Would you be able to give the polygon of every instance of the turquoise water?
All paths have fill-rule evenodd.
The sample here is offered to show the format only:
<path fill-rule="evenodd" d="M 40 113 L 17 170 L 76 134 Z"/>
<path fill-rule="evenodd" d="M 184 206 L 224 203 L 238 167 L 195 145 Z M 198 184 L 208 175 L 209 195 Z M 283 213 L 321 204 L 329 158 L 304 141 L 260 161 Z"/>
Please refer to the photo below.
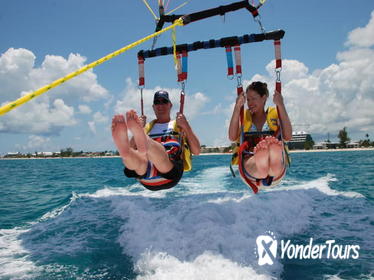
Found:
<path fill-rule="evenodd" d="M 274 189 L 255 195 L 237 178 L 233 178 L 228 168 L 229 155 L 214 155 L 193 157 L 194 171 L 186 173 L 178 186 L 168 191 L 152 192 L 146 190 L 132 180 L 123 176 L 121 159 L 115 158 L 91 159 L 0 160 L 0 279 L 351 279 L 368 279 L 373 277 L 374 260 L 374 151 L 352 151 L 348 152 L 304 153 L 292 154 L 292 166 L 282 184 Z M 324 258 L 312 260 L 276 259 L 273 265 L 258 266 L 255 249 L 257 236 L 272 231 L 277 240 L 290 240 L 296 244 L 307 244 L 312 237 L 317 245 L 333 238 L 337 244 L 356 244 L 360 246 L 358 259 L 337 260 Z"/>

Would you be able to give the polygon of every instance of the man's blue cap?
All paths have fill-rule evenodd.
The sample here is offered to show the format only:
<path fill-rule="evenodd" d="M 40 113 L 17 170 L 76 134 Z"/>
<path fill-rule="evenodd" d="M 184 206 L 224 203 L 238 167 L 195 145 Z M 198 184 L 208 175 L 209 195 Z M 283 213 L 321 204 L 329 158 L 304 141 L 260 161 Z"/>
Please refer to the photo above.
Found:
<path fill-rule="evenodd" d="M 163 90 L 160 90 L 156 92 L 155 91 L 154 98 L 153 102 L 158 99 L 163 99 L 169 101 L 167 102 L 171 102 L 169 98 L 169 95 L 167 91 Z"/>

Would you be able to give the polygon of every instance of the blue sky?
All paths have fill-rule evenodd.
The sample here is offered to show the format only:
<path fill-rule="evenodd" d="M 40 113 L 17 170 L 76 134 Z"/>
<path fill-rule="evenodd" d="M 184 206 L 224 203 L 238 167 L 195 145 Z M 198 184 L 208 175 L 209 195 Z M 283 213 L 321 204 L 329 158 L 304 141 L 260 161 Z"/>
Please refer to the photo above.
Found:
<path fill-rule="evenodd" d="M 284 62 L 283 80 L 285 101 L 295 130 L 307 130 L 318 141 L 326 139 L 329 132 L 332 139 L 344 125 L 353 140 L 363 139 L 365 134 L 374 135 L 374 116 L 372 110 L 374 103 L 374 82 L 372 76 L 374 72 L 374 4 L 373 0 L 351 1 L 284 1 L 268 0 L 260 11 L 265 30 L 284 29 L 286 33 L 282 47 Z M 154 19 L 141 0 L 123 1 L 103 1 L 93 0 L 69 1 L 41 0 L 37 1 L 3 0 L 0 4 L 0 83 L 1 87 L 0 104 L 17 99 L 22 92 L 30 92 L 78 68 L 151 33 L 154 29 Z M 151 42 L 146 42 L 142 46 L 135 48 L 54 90 L 0 118 L 0 153 L 13 152 L 56 151 L 67 147 L 87 151 L 114 149 L 109 128 L 113 113 L 121 113 L 131 108 L 139 109 L 139 94 L 136 87 L 137 71 L 136 52 L 151 47 Z M 225 54 L 223 48 L 190 53 L 188 72 L 186 114 L 203 145 L 228 145 L 227 124 L 235 97 L 235 81 L 227 80 Z M 177 42 L 183 43 L 250 33 L 259 33 L 259 27 L 245 10 L 216 17 L 177 28 Z M 146 87 L 145 94 L 148 119 L 153 118 L 150 108 L 153 90 L 160 88 L 169 89 L 177 109 L 178 89 L 172 56 L 146 59 Z M 273 90 L 271 64 L 274 54 L 272 42 L 243 45 L 242 52 L 243 72 L 245 84 L 252 80 L 265 80 Z M 230 1 L 191 1 L 177 12 L 188 13 L 230 3 Z M 171 44 L 171 33 L 167 32 L 158 39 L 158 47 Z M 169 7 L 174 8 L 185 1 L 171 0 Z M 150 4 L 156 11 L 157 1 L 151 0 Z"/>

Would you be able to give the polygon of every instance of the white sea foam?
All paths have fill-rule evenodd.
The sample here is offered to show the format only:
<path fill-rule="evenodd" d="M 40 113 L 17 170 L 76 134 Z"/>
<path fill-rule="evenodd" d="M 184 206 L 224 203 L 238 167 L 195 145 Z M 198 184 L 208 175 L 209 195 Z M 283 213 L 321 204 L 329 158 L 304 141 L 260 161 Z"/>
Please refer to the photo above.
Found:
<path fill-rule="evenodd" d="M 257 236 L 271 230 L 276 233 L 278 237 L 304 231 L 309 223 L 309 217 L 312 213 L 312 198 L 297 192 L 285 192 L 281 193 L 270 193 L 260 196 L 252 196 L 246 195 L 239 197 L 235 193 L 219 194 L 219 198 L 211 201 L 212 195 L 200 194 L 192 194 L 188 196 L 178 197 L 161 206 L 160 201 L 137 197 L 129 197 L 113 200 L 114 214 L 121 217 L 126 221 L 121 228 L 121 233 L 118 240 L 125 254 L 132 256 L 134 260 L 142 262 L 144 252 L 150 252 L 158 257 L 147 259 L 148 266 L 141 271 L 149 271 L 147 275 L 154 272 L 158 275 L 165 270 L 166 261 L 162 262 L 159 254 L 165 254 L 177 263 L 181 270 L 199 270 L 204 271 L 203 264 L 211 262 L 211 266 L 206 267 L 206 271 L 212 270 L 221 271 L 224 276 L 226 269 L 221 267 L 224 262 L 228 268 L 236 270 L 231 273 L 238 273 L 238 279 L 242 279 L 240 275 L 246 275 L 258 269 L 256 255 L 254 254 L 255 242 Z M 266 275 L 280 274 L 282 269 L 280 263 L 276 263 L 272 266 L 267 268 Z M 172 275 L 178 271 L 168 268 L 166 273 Z M 160 264 L 160 270 L 154 268 L 156 264 Z M 196 279 L 204 279 L 203 275 Z"/>
<path fill-rule="evenodd" d="M 30 278 L 32 273 L 38 272 L 38 268 L 28 257 L 29 253 L 21 244 L 21 240 L 17 238 L 21 234 L 27 231 L 27 230 L 16 228 L 12 229 L 0 229 L 0 278 L 25 279 Z"/>
<path fill-rule="evenodd" d="M 80 197 L 80 195 L 74 192 L 72 192 L 72 195 L 68 204 L 62 206 L 46 213 L 36 222 L 30 223 L 32 224 L 54 218 L 58 216 L 62 213 L 63 213 L 65 209 L 66 209 L 75 201 Z"/>
<path fill-rule="evenodd" d="M 312 181 L 304 182 L 300 182 L 292 186 L 285 186 L 273 188 L 266 190 L 267 191 L 282 191 L 286 190 L 290 191 L 295 190 L 303 190 L 316 189 L 325 194 L 329 196 L 339 196 L 337 195 L 344 196 L 350 198 L 362 198 L 365 196 L 361 194 L 356 192 L 350 191 L 340 191 L 332 189 L 329 185 L 329 182 L 337 181 L 333 174 L 329 174 L 325 176 Z"/>
<path fill-rule="evenodd" d="M 169 189 L 161 191 L 151 191 L 144 188 L 141 184 L 137 183 L 121 188 L 105 187 L 102 189 L 97 190 L 95 193 L 91 194 L 87 193 L 79 195 L 82 197 L 103 198 L 109 198 L 113 196 L 140 196 L 145 197 L 162 198 L 166 196 L 166 194 L 173 191 L 172 189 Z"/>
<path fill-rule="evenodd" d="M 220 166 L 218 167 L 208 168 L 203 170 L 194 176 L 186 178 L 186 177 L 182 178 L 179 184 L 180 187 L 183 188 L 186 193 L 191 194 L 215 193 L 220 192 L 227 192 L 226 184 L 229 182 L 231 175 L 229 168 L 226 166 Z"/>
<path fill-rule="evenodd" d="M 182 280 L 224 280 L 228 279 L 233 280 L 248 280 L 246 279 L 262 280 L 273 279 L 271 276 L 259 273 L 250 267 L 247 267 L 231 261 L 219 255 L 215 255 L 209 252 L 205 252 L 189 262 L 187 261 L 181 261 L 177 258 L 164 253 L 153 254 L 148 252 L 142 255 L 135 267 L 136 272 L 140 274 L 136 279 L 141 280 L 175 279 Z"/>

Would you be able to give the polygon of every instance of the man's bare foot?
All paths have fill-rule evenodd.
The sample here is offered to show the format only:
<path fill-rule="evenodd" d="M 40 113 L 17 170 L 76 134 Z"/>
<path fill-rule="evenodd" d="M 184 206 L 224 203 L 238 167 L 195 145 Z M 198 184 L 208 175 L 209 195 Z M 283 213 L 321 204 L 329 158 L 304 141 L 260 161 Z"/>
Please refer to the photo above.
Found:
<path fill-rule="evenodd" d="M 280 175 L 284 168 L 283 159 L 283 147 L 282 142 L 275 138 L 276 137 L 271 137 L 271 139 L 267 140 L 269 144 L 269 158 L 270 162 L 269 171 L 269 175 L 274 176 L 276 176 L 275 177 Z"/>
<path fill-rule="evenodd" d="M 269 155 L 268 144 L 266 140 L 262 140 L 262 141 L 258 143 L 254 149 L 254 156 L 256 167 L 257 172 L 257 176 L 260 178 L 264 178 L 268 176 L 269 168 Z"/>
<path fill-rule="evenodd" d="M 131 110 L 126 113 L 127 126 L 132 133 L 137 147 L 137 151 L 142 154 L 145 154 L 147 151 L 147 137 L 144 131 L 141 121 L 134 110 Z"/>
<path fill-rule="evenodd" d="M 121 156 L 122 157 L 127 156 L 129 152 L 129 143 L 127 131 L 127 127 L 125 119 L 123 115 L 115 115 L 112 120 L 112 128 L 111 126 L 112 132 L 112 137 L 115 144 Z"/>

